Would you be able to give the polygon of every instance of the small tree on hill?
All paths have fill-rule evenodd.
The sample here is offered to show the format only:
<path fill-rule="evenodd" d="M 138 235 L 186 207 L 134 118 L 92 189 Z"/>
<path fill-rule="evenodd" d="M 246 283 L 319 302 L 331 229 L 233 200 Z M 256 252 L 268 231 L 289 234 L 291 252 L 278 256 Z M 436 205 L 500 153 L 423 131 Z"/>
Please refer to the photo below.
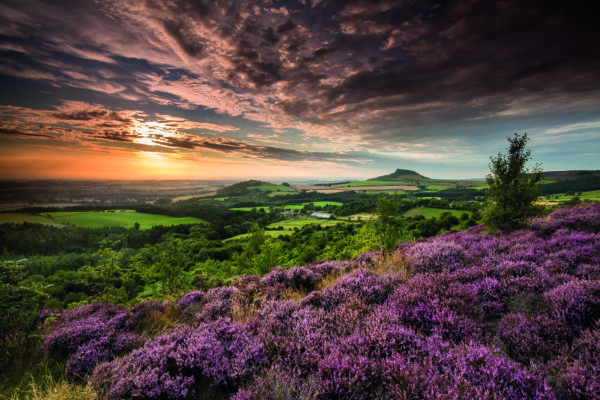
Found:
<path fill-rule="evenodd" d="M 396 242 L 400 227 L 399 225 L 398 204 L 398 197 L 395 193 L 393 196 L 379 195 L 377 203 L 377 212 L 378 216 L 376 224 L 376 231 L 380 239 L 380 248 L 382 255 L 390 254 Z"/>
<path fill-rule="evenodd" d="M 523 226 L 527 218 L 533 215 L 537 211 L 534 203 L 540 195 L 538 184 L 542 176 L 542 170 L 538 164 L 531 170 L 527 168 L 526 163 L 531 159 L 531 152 L 525 148 L 528 140 L 527 134 L 520 135 L 515 133 L 513 137 L 508 137 L 509 146 L 506 154 L 499 153 L 495 156 L 490 157 L 490 173 L 487 177 L 487 182 L 489 186 L 488 201 L 484 217 L 484 223 L 493 230 L 500 229 L 513 229 Z"/>

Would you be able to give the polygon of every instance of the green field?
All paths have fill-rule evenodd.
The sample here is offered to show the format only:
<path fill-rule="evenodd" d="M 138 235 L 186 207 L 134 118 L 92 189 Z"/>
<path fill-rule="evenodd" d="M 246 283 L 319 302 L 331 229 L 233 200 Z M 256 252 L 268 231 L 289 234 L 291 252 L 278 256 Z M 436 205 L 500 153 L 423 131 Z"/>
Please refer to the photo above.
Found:
<path fill-rule="evenodd" d="M 0 224 L 5 223 L 36 223 L 60 227 L 64 227 L 64 224 L 51 218 L 46 216 L 29 214 L 17 213 L 0 213 Z"/>
<path fill-rule="evenodd" d="M 407 211 L 402 215 L 414 217 L 415 216 L 422 215 L 426 218 L 434 217 L 438 218 L 444 212 L 451 212 L 454 216 L 459 217 L 464 213 L 467 213 L 471 217 L 471 212 L 462 210 L 455 210 L 441 209 L 421 207 L 417 207 Z"/>
<path fill-rule="evenodd" d="M 264 234 L 268 236 L 274 237 L 285 236 L 293 234 L 294 232 L 290 230 L 286 230 L 284 231 L 264 231 Z M 247 234 L 243 234 L 232 237 L 224 240 L 224 242 L 233 241 L 231 240 L 245 239 L 251 235 L 250 233 L 245 233 Z"/>
<path fill-rule="evenodd" d="M 248 186 L 247 189 L 250 190 L 270 191 L 275 192 L 281 191 L 282 192 L 291 192 L 296 191 L 292 188 L 287 186 L 278 185 L 274 184 L 263 184 L 265 185 L 255 186 Z"/>
<path fill-rule="evenodd" d="M 133 210 L 110 210 L 112 211 L 90 212 L 56 212 L 45 214 L 60 222 L 87 228 L 94 228 L 108 226 L 117 226 L 129 228 L 134 226 L 136 222 L 140 224 L 140 229 L 149 229 L 153 226 L 161 225 L 168 226 L 183 224 L 206 223 L 198 218 L 188 217 L 178 218 L 160 215 L 138 213 Z"/>
<path fill-rule="evenodd" d="M 309 217 L 304 217 L 297 219 L 289 219 L 271 224 L 266 227 L 269 229 L 275 229 L 281 226 L 286 230 L 294 230 L 295 227 L 299 229 L 306 225 L 317 224 L 323 227 L 329 226 L 333 226 L 339 223 L 349 223 L 347 219 L 333 220 L 321 219 Z"/>
<path fill-rule="evenodd" d="M 414 183 L 405 182 L 389 181 L 353 181 L 351 182 L 342 184 L 332 185 L 332 187 L 344 187 L 367 186 L 405 186 L 410 185 L 411 187 Z"/>
<path fill-rule="evenodd" d="M 450 184 L 434 184 L 430 185 L 427 185 L 425 191 L 438 191 L 442 190 L 456 187 L 456 185 Z"/>
<path fill-rule="evenodd" d="M 561 194 L 555 194 L 548 196 L 543 197 L 544 201 L 554 201 L 563 202 L 571 200 L 575 197 L 579 197 L 580 200 L 593 200 L 600 201 L 600 189 L 595 191 L 590 191 L 584 192 L 580 195 L 567 195 L 563 193 Z"/>
<path fill-rule="evenodd" d="M 299 205 L 286 205 L 282 207 L 277 208 L 282 208 L 286 210 L 291 210 L 293 211 L 300 210 L 307 204 L 312 204 L 316 207 L 323 207 L 329 205 L 340 206 L 344 203 L 332 201 L 319 201 L 313 202 L 303 203 Z M 258 210 L 263 209 L 267 212 L 271 211 L 271 207 L 267 206 L 261 207 L 241 207 L 231 208 L 231 210 L 246 211 L 250 211 L 254 209 Z"/>
<path fill-rule="evenodd" d="M 269 197 L 282 196 L 293 195 L 298 193 L 295 191 L 279 191 L 277 192 L 272 192 L 268 194 Z"/>
<path fill-rule="evenodd" d="M 265 212 L 270 212 L 270 207 L 266 206 L 268 207 L 240 207 L 230 208 L 230 210 L 243 211 L 248 211 L 264 209 Z"/>

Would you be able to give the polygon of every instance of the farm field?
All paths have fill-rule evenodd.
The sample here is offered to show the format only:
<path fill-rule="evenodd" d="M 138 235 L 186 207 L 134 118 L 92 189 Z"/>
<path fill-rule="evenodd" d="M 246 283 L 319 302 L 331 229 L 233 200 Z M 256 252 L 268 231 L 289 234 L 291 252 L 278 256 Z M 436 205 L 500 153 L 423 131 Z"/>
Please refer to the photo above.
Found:
<path fill-rule="evenodd" d="M 296 191 L 292 188 L 287 186 L 272 184 L 262 184 L 264 185 L 252 186 L 248 186 L 247 189 L 250 190 L 270 191 L 275 192 L 281 191 L 282 192 L 292 192 Z"/>
<path fill-rule="evenodd" d="M 389 192 L 393 193 L 397 191 L 399 192 L 403 190 L 406 191 L 417 191 L 420 189 L 416 186 L 408 185 L 406 186 L 402 185 L 398 185 L 395 182 L 394 185 L 380 185 L 368 186 L 370 185 L 354 186 L 329 187 L 323 186 L 315 186 L 309 185 L 295 186 L 296 189 L 310 191 L 314 191 L 320 193 L 338 193 L 350 191 Z"/>
<path fill-rule="evenodd" d="M 464 213 L 466 213 L 471 217 L 471 211 L 457 210 L 441 209 L 421 207 L 422 208 L 414 208 L 405 212 L 403 215 L 408 216 L 414 217 L 415 216 L 422 215 L 426 218 L 434 217 L 438 218 L 444 212 L 451 212 L 454 216 L 459 217 Z"/>
<path fill-rule="evenodd" d="M 292 235 L 294 233 L 292 230 L 276 231 L 272 231 L 266 230 L 268 231 L 264 231 L 265 236 L 276 237 Z M 232 237 L 224 240 L 224 242 L 228 242 L 241 239 L 245 239 L 251 235 L 250 233 L 245 233 L 247 234 L 243 234 Z"/>
<path fill-rule="evenodd" d="M 63 227 L 64 224 L 46 216 L 18 213 L 0 213 L 0 224 L 5 223 L 36 223 L 46 225 L 59 227 Z"/>
<path fill-rule="evenodd" d="M 198 218 L 188 217 L 178 218 L 160 215 L 138 213 L 133 210 L 116 210 L 112 212 L 105 211 L 101 212 L 55 212 L 46 214 L 58 221 L 64 223 L 68 223 L 77 226 L 87 228 L 94 228 L 108 226 L 118 226 L 128 228 L 133 227 L 137 221 L 140 225 L 140 229 L 149 229 L 153 226 L 161 225 L 168 226 L 183 224 L 206 223 Z"/>
<path fill-rule="evenodd" d="M 571 200 L 575 197 L 579 197 L 580 200 L 596 200 L 600 201 L 600 190 L 595 190 L 597 191 L 592 191 L 582 192 L 581 195 L 568 195 L 564 193 L 559 194 L 555 194 L 543 197 L 544 201 L 552 201 L 563 202 Z"/>
<path fill-rule="evenodd" d="M 267 229 L 275 229 L 281 225 L 285 230 L 294 230 L 295 227 L 299 229 L 306 225 L 317 224 L 323 227 L 329 226 L 333 226 L 339 223 L 349 223 L 348 221 L 340 220 L 330 220 L 313 218 L 307 217 L 296 219 L 290 219 L 274 223 L 267 226 Z"/>
<path fill-rule="evenodd" d="M 377 215 L 373 214 L 363 213 L 357 213 L 359 214 L 355 214 L 348 217 L 345 217 L 353 221 L 365 221 L 375 219 L 377 219 Z"/>
<path fill-rule="evenodd" d="M 329 205 L 341 206 L 344 203 L 332 201 L 318 201 L 314 202 L 303 203 L 299 205 L 286 205 L 282 207 L 276 207 L 278 208 L 282 208 L 286 210 L 300 210 L 307 204 L 312 204 L 316 207 L 323 207 Z M 250 211 L 254 209 L 258 210 L 263 209 L 267 212 L 271 211 L 271 207 L 267 206 L 262 207 L 241 207 L 231 208 L 232 210 L 243 211 Z"/>
<path fill-rule="evenodd" d="M 294 191 L 275 191 L 277 192 L 272 192 L 267 195 L 270 197 L 282 196 L 293 195 L 297 193 Z"/>
<path fill-rule="evenodd" d="M 405 182 L 383 181 L 352 181 L 352 182 L 334 185 L 330 187 L 347 187 L 368 186 L 400 186 L 413 185 L 413 183 Z"/>

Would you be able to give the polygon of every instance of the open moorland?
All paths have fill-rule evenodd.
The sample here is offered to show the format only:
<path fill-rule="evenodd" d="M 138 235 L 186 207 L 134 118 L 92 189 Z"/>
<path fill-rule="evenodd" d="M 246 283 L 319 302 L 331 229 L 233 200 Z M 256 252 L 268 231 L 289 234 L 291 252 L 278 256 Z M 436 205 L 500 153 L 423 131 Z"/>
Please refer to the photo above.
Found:
<path fill-rule="evenodd" d="M 599 310 L 598 264 L 599 206 L 593 203 L 600 189 L 595 171 L 553 173 L 540 185 L 543 195 L 533 209 L 539 216 L 523 225 L 527 229 L 490 231 L 480 225 L 490 205 L 486 181 L 438 181 L 402 169 L 388 175 L 361 182 L 336 182 L 318 187 L 344 190 L 333 194 L 298 188 L 295 184 L 248 181 L 210 188 L 215 194 L 193 192 L 193 185 L 157 197 L 148 186 L 119 200 L 78 198 L 87 189 L 79 187 L 76 199 L 68 196 L 47 198 L 53 203 L 35 204 L 35 197 L 22 199 L 29 205 L 0 211 L 0 240 L 4 302 L 0 306 L 6 322 L 0 328 L 6 351 L 0 354 L 0 394 L 14 399 L 17 394 L 64 392 L 64 398 L 99 399 L 135 398 L 148 399 L 275 399 L 280 398 L 341 399 L 421 398 L 548 399 L 592 398 L 598 394 L 597 350 Z M 402 186 L 415 186 L 417 190 L 397 190 Z"/>
<path fill-rule="evenodd" d="M 100 399 L 146 398 L 153 399 L 229 398 L 234 399 L 318 398 L 335 399 L 417 398 L 430 399 L 590 399 L 597 396 L 600 385 L 600 279 L 600 205 L 558 210 L 548 217 L 535 220 L 529 229 L 507 233 L 487 234 L 479 227 L 418 242 L 400 244 L 391 259 L 381 259 L 377 253 L 363 253 L 354 261 L 327 261 L 289 269 L 276 268 L 262 277 L 250 276 L 236 280 L 232 286 L 186 293 L 171 310 L 167 303 L 148 301 L 130 308 L 104 303 L 92 304 L 66 311 L 46 321 L 48 333 L 40 350 L 50 358 L 66 360 L 65 376 L 86 382 Z"/>

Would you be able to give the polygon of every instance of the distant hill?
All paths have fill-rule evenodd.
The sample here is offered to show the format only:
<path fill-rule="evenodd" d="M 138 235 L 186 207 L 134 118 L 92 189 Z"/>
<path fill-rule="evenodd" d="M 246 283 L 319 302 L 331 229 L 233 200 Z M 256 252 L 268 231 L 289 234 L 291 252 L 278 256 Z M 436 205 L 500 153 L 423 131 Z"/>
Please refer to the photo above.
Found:
<path fill-rule="evenodd" d="M 396 171 L 390 174 L 368 179 L 370 181 L 387 181 L 410 182 L 428 182 L 433 180 L 423 176 L 416 172 L 411 170 L 401 169 L 396 169 Z"/>
<path fill-rule="evenodd" d="M 588 177 L 600 177 L 600 170 L 568 170 L 564 171 L 544 171 L 543 176 L 543 180 L 557 181 L 570 180 L 583 178 Z"/>
<path fill-rule="evenodd" d="M 230 197 L 236 196 L 240 196 L 244 195 L 248 193 L 248 187 L 254 187 L 264 185 L 270 185 L 270 183 L 257 180 L 250 180 L 236 183 L 225 187 L 221 189 L 217 190 L 217 196 Z"/>
<path fill-rule="evenodd" d="M 267 192 L 286 191 L 291 191 L 295 190 L 287 186 L 283 185 L 279 185 L 267 182 L 256 180 L 251 180 L 247 181 L 240 182 L 230 185 L 218 190 L 216 196 L 225 197 L 229 197 L 242 196 L 248 194 L 250 190 L 255 190 Z"/>
<path fill-rule="evenodd" d="M 543 173 L 543 181 L 551 181 L 540 185 L 542 192 L 546 194 L 552 194 L 570 192 L 576 192 L 600 190 L 600 170 L 571 170 L 569 171 L 547 171 Z"/>

